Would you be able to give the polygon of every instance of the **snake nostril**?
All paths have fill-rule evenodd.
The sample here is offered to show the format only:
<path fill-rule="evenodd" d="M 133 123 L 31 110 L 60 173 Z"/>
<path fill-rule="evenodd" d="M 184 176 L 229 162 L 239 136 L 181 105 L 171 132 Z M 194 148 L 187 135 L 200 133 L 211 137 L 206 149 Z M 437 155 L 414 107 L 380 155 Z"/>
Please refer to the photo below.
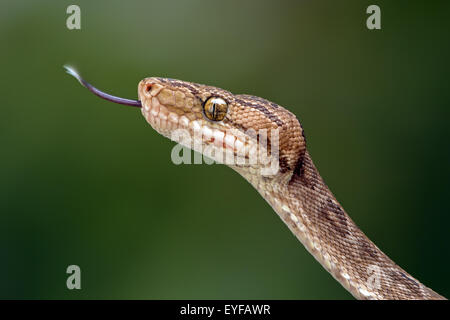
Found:
<path fill-rule="evenodd" d="M 152 84 L 147 84 L 145 89 L 147 93 L 150 93 L 152 86 Z"/>

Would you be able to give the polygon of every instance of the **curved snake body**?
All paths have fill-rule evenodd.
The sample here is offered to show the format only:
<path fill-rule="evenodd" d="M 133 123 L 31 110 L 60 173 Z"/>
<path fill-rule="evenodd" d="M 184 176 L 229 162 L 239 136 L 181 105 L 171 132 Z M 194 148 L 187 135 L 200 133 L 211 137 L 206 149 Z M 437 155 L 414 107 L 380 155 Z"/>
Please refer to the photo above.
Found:
<path fill-rule="evenodd" d="M 142 80 L 137 87 L 142 113 L 149 124 L 159 133 L 173 140 L 183 143 L 200 152 L 210 151 L 208 155 L 218 155 L 225 150 L 241 157 L 244 162 L 228 164 L 253 185 L 305 247 L 335 279 L 355 297 L 359 299 L 446 299 L 422 284 L 397 265 L 366 237 L 347 214 L 328 188 L 315 166 L 306 148 L 306 142 L 302 126 L 294 115 L 283 107 L 261 98 L 247 95 L 236 95 L 218 88 L 179 80 L 152 77 Z M 257 132 L 266 132 L 268 141 L 265 151 L 271 157 L 277 148 L 277 171 L 263 171 L 268 164 L 248 163 L 252 152 L 260 152 L 258 148 L 261 137 Z M 227 104 L 228 109 L 224 119 L 214 122 L 205 117 L 203 108 L 206 101 L 212 97 L 222 98 Z M 195 138 L 187 143 L 179 137 L 174 139 L 174 133 L 182 128 Z M 271 133 L 277 131 L 276 149 L 274 139 Z M 80 82 L 84 81 L 76 74 Z"/>

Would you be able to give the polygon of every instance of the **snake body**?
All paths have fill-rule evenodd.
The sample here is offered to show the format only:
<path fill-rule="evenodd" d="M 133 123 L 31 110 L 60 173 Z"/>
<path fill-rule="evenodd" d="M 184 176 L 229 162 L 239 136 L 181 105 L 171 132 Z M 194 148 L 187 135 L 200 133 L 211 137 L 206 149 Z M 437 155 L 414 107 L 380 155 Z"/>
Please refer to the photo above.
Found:
<path fill-rule="evenodd" d="M 301 124 L 293 114 L 283 107 L 262 98 L 248 95 L 236 95 L 220 88 L 172 79 L 151 77 L 141 81 L 138 86 L 138 92 L 142 113 L 149 124 L 159 133 L 175 141 L 182 142 L 197 151 L 204 153 L 206 149 L 214 150 L 207 155 L 217 155 L 224 150 L 243 157 L 244 163 L 233 162 L 228 165 L 249 181 L 274 210 L 303 245 L 337 281 L 355 297 L 359 299 L 446 299 L 425 286 L 397 265 L 372 242 L 368 239 L 347 214 L 324 182 L 314 164 L 306 147 L 306 140 Z M 267 132 L 268 142 L 264 151 L 271 156 L 278 150 L 276 155 L 277 163 L 276 170 L 263 171 L 270 163 L 250 163 L 246 162 L 254 152 L 258 153 L 257 144 L 261 138 L 257 133 L 253 134 L 248 132 Z M 213 121 L 205 116 L 205 103 L 212 97 L 220 99 L 226 103 L 227 109 L 220 121 Z M 189 144 L 179 138 L 174 138 L 174 133 L 181 129 L 186 131 L 195 139 Z M 276 131 L 276 142 L 271 133 Z"/>

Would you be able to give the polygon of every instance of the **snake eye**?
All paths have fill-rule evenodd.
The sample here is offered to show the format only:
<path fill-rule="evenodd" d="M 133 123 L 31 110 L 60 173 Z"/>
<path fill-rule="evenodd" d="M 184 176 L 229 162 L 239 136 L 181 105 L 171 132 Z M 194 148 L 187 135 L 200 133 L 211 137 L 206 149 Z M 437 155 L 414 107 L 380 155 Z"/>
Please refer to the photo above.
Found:
<path fill-rule="evenodd" d="M 204 103 L 203 108 L 204 115 L 210 120 L 215 121 L 220 121 L 224 119 L 227 113 L 228 106 L 226 102 L 221 98 L 217 97 L 211 97 Z"/>

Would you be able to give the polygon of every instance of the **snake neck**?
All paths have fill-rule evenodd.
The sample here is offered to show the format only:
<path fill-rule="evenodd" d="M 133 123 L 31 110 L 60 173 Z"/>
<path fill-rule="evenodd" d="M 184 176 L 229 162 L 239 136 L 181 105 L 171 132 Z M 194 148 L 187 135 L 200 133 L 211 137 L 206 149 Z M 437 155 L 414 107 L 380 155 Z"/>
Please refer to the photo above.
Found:
<path fill-rule="evenodd" d="M 262 177 L 249 168 L 232 167 L 251 183 L 272 207 L 291 231 L 306 248 L 333 277 L 357 299 L 373 299 L 377 300 L 386 299 L 446 299 L 422 284 L 397 265 L 372 242 L 368 239 L 347 214 L 323 181 L 308 152 L 306 152 L 301 165 L 294 171 L 282 173 L 272 178 Z"/>

